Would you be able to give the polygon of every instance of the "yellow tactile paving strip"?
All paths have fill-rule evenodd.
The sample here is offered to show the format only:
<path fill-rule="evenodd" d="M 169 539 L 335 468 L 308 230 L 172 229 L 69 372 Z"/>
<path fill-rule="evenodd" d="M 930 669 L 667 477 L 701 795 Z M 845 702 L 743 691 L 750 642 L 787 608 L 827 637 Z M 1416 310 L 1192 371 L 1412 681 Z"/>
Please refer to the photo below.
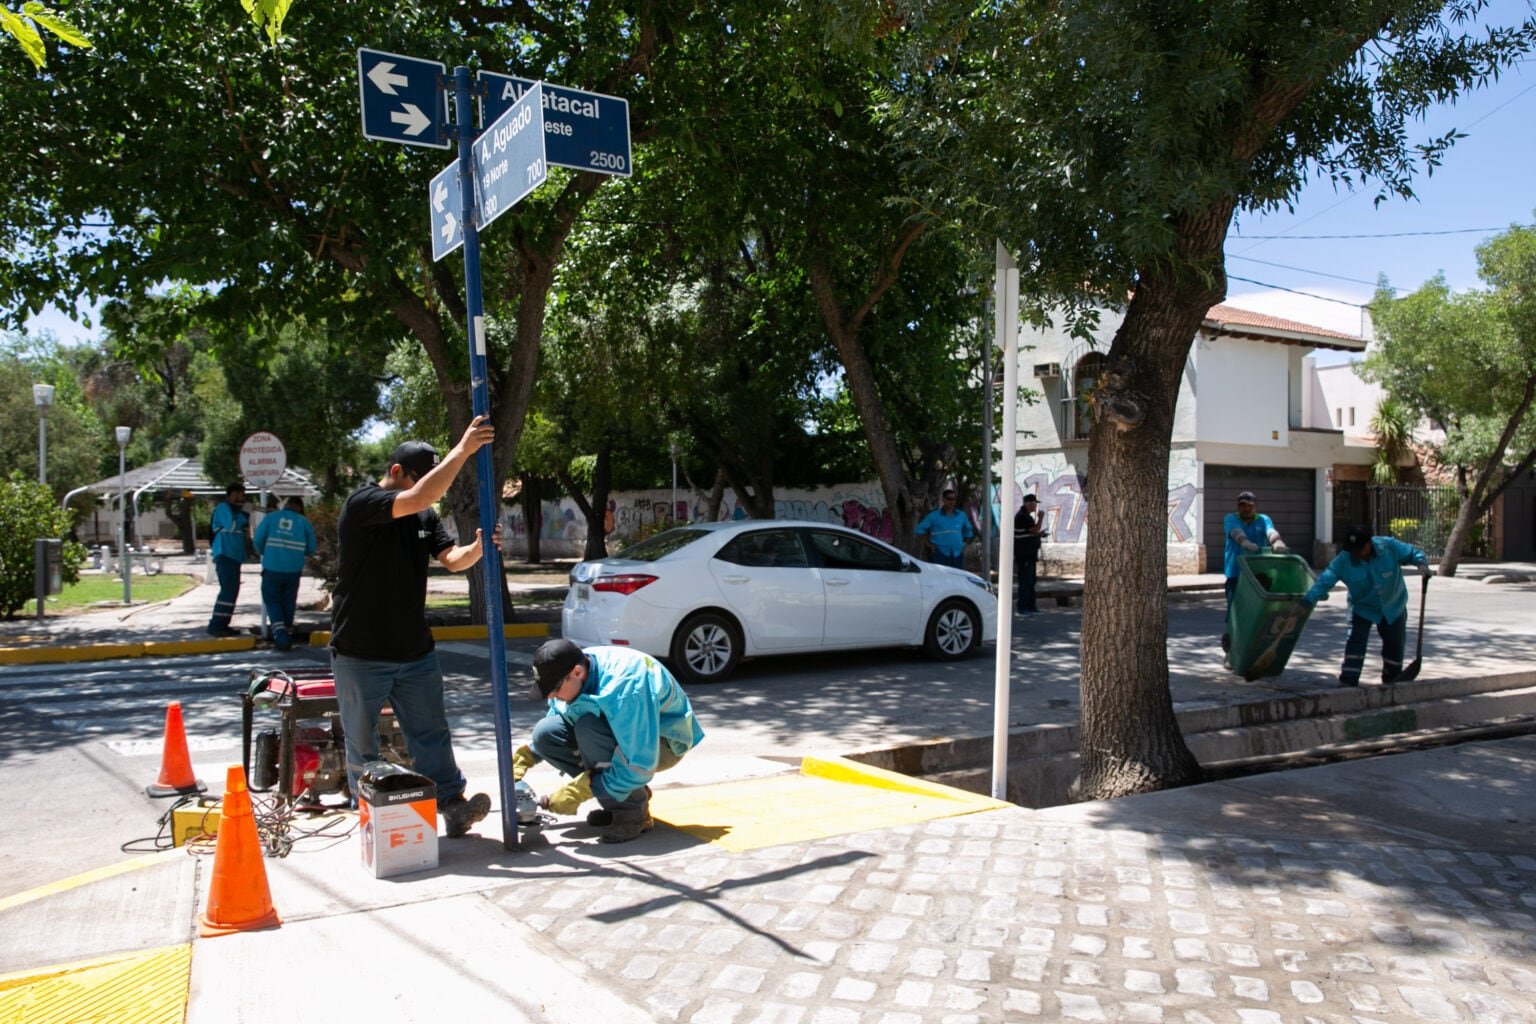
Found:
<path fill-rule="evenodd" d="M 183 1024 L 190 981 L 191 944 L 181 945 L 56 966 L 37 971 L 0 976 L 0 1021 L 18 1024 L 75 1024 L 86 1021 L 111 1021 L 115 1024 Z"/>
<path fill-rule="evenodd" d="M 651 802 L 652 816 L 680 830 L 734 853 L 1014 806 L 1008 803 L 840 759 L 805 758 L 800 773 L 704 786 L 656 790 Z"/>

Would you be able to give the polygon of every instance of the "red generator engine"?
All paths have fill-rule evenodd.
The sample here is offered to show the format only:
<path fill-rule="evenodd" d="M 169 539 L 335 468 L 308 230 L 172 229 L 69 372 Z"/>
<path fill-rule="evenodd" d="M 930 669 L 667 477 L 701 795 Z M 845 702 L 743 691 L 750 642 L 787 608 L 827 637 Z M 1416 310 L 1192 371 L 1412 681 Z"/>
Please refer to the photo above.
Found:
<path fill-rule="evenodd" d="M 352 800 L 346 770 L 343 730 L 333 676 L 329 669 L 251 671 L 249 686 L 242 695 L 242 762 L 249 790 L 262 793 L 276 788 L 278 801 L 290 807 L 323 807 L 322 796 L 338 796 L 344 801 Z M 381 758 L 406 767 L 412 766 L 404 740 L 391 708 L 383 708 L 378 723 Z M 276 712 L 275 728 L 255 729 L 256 712 Z"/>

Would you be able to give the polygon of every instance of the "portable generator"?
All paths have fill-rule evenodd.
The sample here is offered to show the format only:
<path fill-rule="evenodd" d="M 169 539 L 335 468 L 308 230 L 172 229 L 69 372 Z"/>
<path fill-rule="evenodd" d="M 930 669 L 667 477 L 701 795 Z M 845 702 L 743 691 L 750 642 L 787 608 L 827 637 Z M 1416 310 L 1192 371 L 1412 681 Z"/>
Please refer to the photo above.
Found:
<path fill-rule="evenodd" d="M 349 803 L 353 798 L 347 779 L 343 730 L 333 676 L 329 669 L 251 671 L 248 688 L 242 693 L 242 762 L 249 790 L 263 793 L 276 787 L 277 800 L 289 807 L 324 807 L 321 797 L 337 795 Z M 390 707 L 381 710 L 378 726 L 380 758 L 410 768 L 411 764 L 404 739 Z M 275 728 L 254 729 L 257 711 L 277 713 Z"/>

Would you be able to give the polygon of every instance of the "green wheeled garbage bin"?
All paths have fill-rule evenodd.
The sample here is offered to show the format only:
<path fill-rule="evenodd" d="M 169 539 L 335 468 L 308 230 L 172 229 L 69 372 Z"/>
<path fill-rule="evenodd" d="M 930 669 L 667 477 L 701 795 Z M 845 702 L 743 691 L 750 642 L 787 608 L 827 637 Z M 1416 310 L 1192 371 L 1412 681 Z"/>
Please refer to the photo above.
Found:
<path fill-rule="evenodd" d="M 1315 575 L 1302 557 L 1288 554 L 1252 554 L 1240 558 L 1240 574 L 1228 614 L 1227 629 L 1231 641 L 1228 656 L 1228 667 L 1250 681 L 1266 676 L 1280 675 L 1310 615 L 1310 609 L 1298 602 L 1315 581 Z"/>

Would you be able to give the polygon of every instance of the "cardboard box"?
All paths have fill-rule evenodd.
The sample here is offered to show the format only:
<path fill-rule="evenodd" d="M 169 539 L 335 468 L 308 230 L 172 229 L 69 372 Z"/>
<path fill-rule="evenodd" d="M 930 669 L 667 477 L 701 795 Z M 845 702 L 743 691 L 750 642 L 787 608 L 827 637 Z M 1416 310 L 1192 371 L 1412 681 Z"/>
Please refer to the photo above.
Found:
<path fill-rule="evenodd" d="M 437 817 L 435 785 L 425 777 L 398 768 L 394 773 L 374 780 L 365 774 L 359 786 L 361 857 L 363 867 L 379 879 L 438 867 L 439 862 L 436 827 Z"/>

